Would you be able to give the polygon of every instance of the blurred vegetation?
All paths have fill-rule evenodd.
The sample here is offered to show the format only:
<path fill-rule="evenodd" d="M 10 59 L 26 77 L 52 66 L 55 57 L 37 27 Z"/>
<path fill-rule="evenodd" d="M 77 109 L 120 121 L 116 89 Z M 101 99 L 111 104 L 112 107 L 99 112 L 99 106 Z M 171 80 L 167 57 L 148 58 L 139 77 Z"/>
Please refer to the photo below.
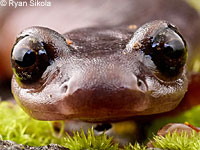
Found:
<path fill-rule="evenodd" d="M 199 13 L 200 15 L 200 0 L 186 0 L 190 5 L 191 3 L 191 6 L 195 8 Z"/>
<path fill-rule="evenodd" d="M 200 106 L 196 106 L 191 109 L 182 113 L 183 114 L 177 115 L 179 116 L 165 117 L 161 118 L 154 121 L 151 126 L 149 130 L 148 137 L 150 138 L 152 137 L 152 133 L 155 134 L 158 130 L 159 129 L 165 125 L 169 123 L 181 123 L 188 122 L 193 125 L 199 127 L 200 125 L 200 116 L 199 118 L 200 110 Z"/>
<path fill-rule="evenodd" d="M 59 138 L 54 130 L 53 123 L 55 122 L 45 121 L 38 121 L 31 118 L 17 105 L 13 104 L 9 102 L 1 102 L 0 105 L 0 139 L 3 140 L 10 140 L 15 142 L 19 144 L 23 144 L 33 146 L 45 145 L 51 143 L 56 143 L 60 144 L 63 142 L 64 138 Z M 64 133 L 60 133 L 59 137 L 63 137 Z"/>

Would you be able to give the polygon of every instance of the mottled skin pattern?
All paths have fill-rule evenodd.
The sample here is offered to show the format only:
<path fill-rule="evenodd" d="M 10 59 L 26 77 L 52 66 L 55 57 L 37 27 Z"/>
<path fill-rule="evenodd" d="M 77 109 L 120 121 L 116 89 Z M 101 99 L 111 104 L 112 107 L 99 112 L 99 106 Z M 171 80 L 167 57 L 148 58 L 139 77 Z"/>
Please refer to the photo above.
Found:
<path fill-rule="evenodd" d="M 62 35 L 50 29 L 39 27 L 32 27 L 25 30 L 18 37 L 26 36 L 31 39 L 34 38 L 45 43 L 47 52 L 52 60 L 51 63 L 44 72 L 39 80 L 30 84 L 25 84 L 16 80 L 16 76 L 13 76 L 12 83 L 12 91 L 17 101 L 28 114 L 35 118 L 43 120 L 52 120 L 77 119 L 92 122 L 106 122 L 117 121 L 129 118 L 135 116 L 155 114 L 172 110 L 178 105 L 187 90 L 188 80 L 186 73 L 186 66 L 183 67 L 183 71 L 175 78 L 163 79 L 155 75 L 153 69 L 155 66 L 150 58 L 146 57 L 142 51 L 140 46 L 142 42 L 148 42 L 148 38 L 154 35 L 157 30 L 163 27 L 167 27 L 169 23 L 164 21 L 154 21 L 140 28 L 139 32 L 135 32 L 145 20 L 138 19 L 133 15 L 129 15 L 123 22 L 118 24 L 113 27 L 109 25 L 105 27 L 85 28 L 75 30 Z M 193 15 L 181 17 L 182 21 L 173 18 L 179 18 L 180 14 L 176 13 L 170 18 L 166 10 L 165 13 L 154 13 L 158 15 L 156 18 L 172 21 L 172 23 L 180 25 L 180 31 L 188 42 L 189 48 L 197 48 L 197 38 L 193 39 L 194 36 L 199 37 L 198 33 L 192 36 L 183 29 L 188 25 L 182 24 Z M 193 17 L 194 27 L 199 23 Z M 187 8 L 192 9 L 184 3 L 183 9 Z M 171 3 L 170 6 L 166 6 L 171 12 Z M 154 14 L 149 20 L 154 20 Z M 137 25 L 131 27 L 130 24 Z"/>

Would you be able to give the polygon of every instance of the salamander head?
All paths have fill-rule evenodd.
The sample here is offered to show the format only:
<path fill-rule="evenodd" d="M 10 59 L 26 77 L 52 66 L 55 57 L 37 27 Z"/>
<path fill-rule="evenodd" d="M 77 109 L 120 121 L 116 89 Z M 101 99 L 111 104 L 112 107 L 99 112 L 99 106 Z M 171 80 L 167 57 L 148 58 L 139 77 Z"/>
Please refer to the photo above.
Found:
<path fill-rule="evenodd" d="M 25 30 L 20 34 L 13 48 L 11 56 L 11 60 L 14 73 L 12 81 L 12 91 L 17 101 L 27 113 L 36 118 L 42 120 L 53 120 L 76 119 L 92 122 L 98 122 L 122 120 L 133 116 L 154 114 L 169 111 L 176 107 L 183 97 L 187 89 L 188 82 L 186 74 L 186 67 L 187 51 L 186 44 L 176 27 L 164 21 L 154 21 L 144 25 L 138 29 L 125 27 L 105 28 L 86 28 L 75 30 L 63 35 L 47 28 L 39 27 L 32 27 Z"/>

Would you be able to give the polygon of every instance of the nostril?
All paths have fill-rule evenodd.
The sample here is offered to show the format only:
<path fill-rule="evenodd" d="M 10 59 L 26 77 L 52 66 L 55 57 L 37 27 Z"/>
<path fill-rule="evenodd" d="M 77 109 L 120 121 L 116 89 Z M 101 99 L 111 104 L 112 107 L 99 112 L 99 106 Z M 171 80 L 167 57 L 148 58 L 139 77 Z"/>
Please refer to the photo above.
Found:
<path fill-rule="evenodd" d="M 61 87 L 61 91 L 64 93 L 66 93 L 68 89 L 68 87 L 67 82 L 65 85 L 64 83 Z"/>
<path fill-rule="evenodd" d="M 137 81 L 137 85 L 139 89 L 140 87 L 140 90 L 145 91 L 147 91 L 148 87 L 147 89 L 147 86 L 144 81 L 138 78 Z"/>
<path fill-rule="evenodd" d="M 137 83 L 137 84 L 139 88 L 142 84 L 141 80 L 139 79 L 138 78 Z"/>

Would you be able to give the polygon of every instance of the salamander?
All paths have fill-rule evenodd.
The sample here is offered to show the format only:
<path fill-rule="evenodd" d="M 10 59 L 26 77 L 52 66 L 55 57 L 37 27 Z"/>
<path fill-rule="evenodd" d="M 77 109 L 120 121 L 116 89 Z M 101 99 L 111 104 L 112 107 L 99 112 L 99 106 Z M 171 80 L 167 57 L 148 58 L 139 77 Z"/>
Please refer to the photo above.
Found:
<path fill-rule="evenodd" d="M 200 38 L 199 30 L 189 32 L 183 29 L 190 24 L 196 29 L 200 23 L 198 14 L 184 2 L 176 0 L 172 6 L 169 0 L 167 1 L 153 1 L 151 5 L 160 4 L 160 12 L 151 13 L 148 19 L 145 17 L 141 20 L 137 18 L 139 14 L 132 13 L 134 7 L 134 5 L 128 9 L 132 11 L 124 13 L 122 22 L 112 25 L 102 22 L 96 26 L 80 28 L 72 30 L 62 35 L 54 30 L 44 27 L 40 27 L 36 26 L 27 28 L 19 34 L 11 53 L 11 61 L 14 74 L 12 80 L 12 92 L 16 100 L 23 109 L 31 116 L 40 120 L 61 120 L 72 119 L 90 122 L 109 122 L 118 121 L 130 118 L 134 116 L 140 116 L 156 114 L 170 111 L 177 107 L 183 98 L 188 89 L 189 82 L 192 63 L 191 59 L 195 58 L 195 50 L 198 46 L 198 42 Z M 110 12 L 106 18 L 117 20 L 118 16 Z M 110 6 L 110 10 L 115 9 L 116 3 Z M 175 7 L 181 10 L 176 10 L 174 6 L 180 5 L 184 7 Z M 185 8 L 187 8 L 188 14 L 184 14 Z M 139 5 L 137 1 L 128 1 L 135 3 Z M 148 3 L 143 6 L 147 8 Z M 172 16 L 170 11 L 174 11 Z"/>

